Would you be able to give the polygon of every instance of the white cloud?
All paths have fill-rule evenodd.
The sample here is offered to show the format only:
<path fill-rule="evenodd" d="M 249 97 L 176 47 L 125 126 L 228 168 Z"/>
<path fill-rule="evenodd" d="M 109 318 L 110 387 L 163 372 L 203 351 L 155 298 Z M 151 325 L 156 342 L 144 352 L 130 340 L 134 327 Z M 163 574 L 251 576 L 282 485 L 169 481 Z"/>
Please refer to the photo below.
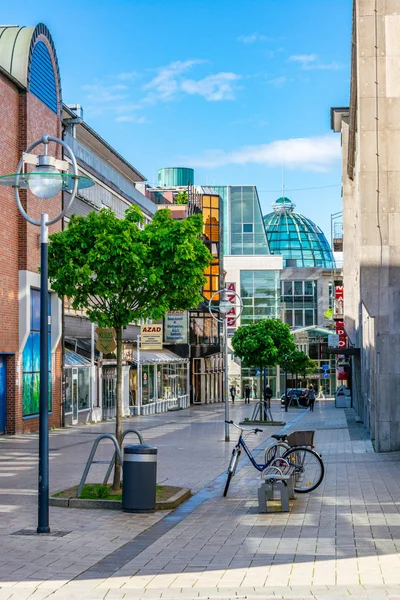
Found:
<path fill-rule="evenodd" d="M 268 84 L 273 85 L 273 86 L 278 88 L 281 87 L 288 81 L 286 76 L 279 76 L 277 77 L 267 81 Z"/>
<path fill-rule="evenodd" d="M 135 71 L 132 71 L 128 72 L 122 72 L 116 75 L 116 78 L 121 81 L 130 81 L 137 78 L 138 77 L 138 73 Z"/>
<path fill-rule="evenodd" d="M 127 93 L 119 93 L 124 92 L 129 88 L 125 85 L 121 84 L 111 85 L 110 86 L 97 83 L 95 84 L 88 84 L 81 87 L 87 92 L 88 92 L 87 99 L 92 102 L 97 104 L 104 103 L 113 102 L 127 98 Z"/>
<path fill-rule="evenodd" d="M 288 62 L 292 62 L 296 63 L 300 65 L 301 69 L 306 70 L 338 70 L 342 68 L 340 64 L 334 61 L 330 63 L 321 63 L 317 54 L 302 54 L 298 55 L 293 55 L 288 58 Z"/>
<path fill-rule="evenodd" d="M 196 60 L 176 61 L 167 66 L 158 68 L 158 75 L 145 85 L 143 89 L 151 90 L 153 93 L 149 99 L 153 100 L 157 99 L 165 101 L 171 100 L 178 93 L 180 86 L 180 76 L 189 70 L 195 65 L 204 63 L 205 61 L 197 59 Z"/>
<path fill-rule="evenodd" d="M 241 78 L 240 76 L 230 72 L 222 72 L 217 74 L 208 76 L 197 81 L 189 79 L 183 80 L 181 84 L 181 89 L 188 94 L 192 95 L 195 94 L 202 96 L 208 101 L 214 101 L 231 100 L 235 99 L 235 94 L 234 83 Z"/>
<path fill-rule="evenodd" d="M 203 64 L 208 61 L 197 59 L 195 60 L 177 61 L 158 69 L 158 75 L 143 87 L 146 90 L 150 90 L 149 94 L 145 99 L 146 102 L 154 103 L 158 101 L 171 101 L 177 99 L 181 94 L 196 95 L 200 95 L 208 101 L 213 101 L 230 100 L 234 99 L 235 83 L 242 76 L 229 72 L 221 72 L 216 74 L 210 75 L 198 80 L 185 78 L 184 74 L 196 65 Z"/>
<path fill-rule="evenodd" d="M 334 134 L 315 137 L 280 140 L 261 145 L 247 146 L 229 152 L 221 150 L 211 150 L 199 157 L 186 158 L 186 164 L 196 167 L 214 168 L 230 164 L 260 164 L 270 166 L 280 166 L 284 160 L 285 167 L 311 171 L 326 171 L 341 158 L 340 140 Z"/>
<path fill-rule="evenodd" d="M 262 35 L 255 32 L 256 33 L 254 33 L 250 35 L 240 35 L 236 40 L 245 44 L 252 44 L 258 42 L 264 42 L 271 41 L 274 39 L 272 38 L 267 37 L 269 36 Z"/>
<path fill-rule="evenodd" d="M 115 121 L 124 123 L 125 122 L 130 122 L 134 123 L 141 124 L 146 122 L 146 118 L 144 116 L 140 117 L 136 117 L 131 115 L 120 115 L 115 118 Z"/>

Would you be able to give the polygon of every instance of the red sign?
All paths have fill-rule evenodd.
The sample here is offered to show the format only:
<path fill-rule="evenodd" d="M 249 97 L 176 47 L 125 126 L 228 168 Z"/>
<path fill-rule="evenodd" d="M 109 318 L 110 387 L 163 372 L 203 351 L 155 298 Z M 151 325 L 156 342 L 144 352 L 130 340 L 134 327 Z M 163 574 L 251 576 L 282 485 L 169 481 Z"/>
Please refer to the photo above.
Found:
<path fill-rule="evenodd" d="M 236 305 L 236 297 L 235 293 L 236 289 L 236 283 L 225 283 L 225 287 L 228 291 L 227 298 L 230 303 Z M 227 314 L 227 327 L 235 327 L 236 323 L 236 308 L 234 305 Z M 233 292 L 231 294 L 228 292 Z"/>

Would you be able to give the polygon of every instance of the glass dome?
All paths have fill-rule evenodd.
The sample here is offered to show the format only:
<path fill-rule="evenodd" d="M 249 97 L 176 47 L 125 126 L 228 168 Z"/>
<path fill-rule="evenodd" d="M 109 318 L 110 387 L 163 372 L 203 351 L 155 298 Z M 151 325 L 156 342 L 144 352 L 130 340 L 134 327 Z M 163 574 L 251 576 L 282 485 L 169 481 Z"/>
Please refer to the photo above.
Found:
<path fill-rule="evenodd" d="M 283 255 L 284 266 L 331 268 L 334 264 L 333 253 L 325 236 L 321 229 L 310 220 L 295 212 L 295 205 L 289 198 L 280 197 L 273 206 L 273 212 L 264 217 L 264 224 L 271 253 Z"/>

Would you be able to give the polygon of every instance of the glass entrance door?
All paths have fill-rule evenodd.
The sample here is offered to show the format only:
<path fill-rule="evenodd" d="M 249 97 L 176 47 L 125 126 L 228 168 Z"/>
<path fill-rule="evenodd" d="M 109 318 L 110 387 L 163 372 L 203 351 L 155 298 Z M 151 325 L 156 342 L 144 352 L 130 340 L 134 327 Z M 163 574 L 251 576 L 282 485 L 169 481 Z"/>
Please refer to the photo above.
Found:
<path fill-rule="evenodd" d="M 73 368 L 72 373 L 72 424 L 77 424 L 78 422 L 78 370 Z"/>

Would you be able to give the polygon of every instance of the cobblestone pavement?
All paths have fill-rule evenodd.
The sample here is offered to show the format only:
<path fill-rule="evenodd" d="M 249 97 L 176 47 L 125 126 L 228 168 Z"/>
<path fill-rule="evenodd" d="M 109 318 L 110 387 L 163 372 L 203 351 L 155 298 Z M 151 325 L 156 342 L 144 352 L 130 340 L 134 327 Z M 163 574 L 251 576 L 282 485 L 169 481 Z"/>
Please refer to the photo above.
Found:
<path fill-rule="evenodd" d="M 293 600 L 323 600 L 400 599 L 400 561 L 398 550 L 400 543 L 400 454 L 375 454 L 361 425 L 355 424 L 351 410 L 335 409 L 331 401 L 317 402 L 314 413 L 292 408 L 286 416 L 291 430 L 316 429 L 316 448 L 322 453 L 326 468 L 325 482 L 314 493 L 297 496 L 289 513 L 258 514 L 256 498 L 260 478 L 245 458 L 232 483 L 228 497 L 221 497 L 231 445 L 223 442 L 223 407 L 215 405 L 129 421 L 143 431 L 146 440 L 158 445 L 160 457 L 159 481 L 190 486 L 200 492 L 174 512 L 151 515 L 128 515 L 114 512 L 57 508 L 51 511 L 51 528 L 69 533 L 62 537 L 45 537 L 14 535 L 19 529 L 35 527 L 36 436 L 1 439 L 0 500 L 1 551 L 0 556 L 0 599 L 51 598 L 55 600 L 91 599 L 220 598 L 289 598 Z M 95 433 L 112 430 L 112 423 L 51 433 L 52 490 L 77 483 Z M 237 421 L 246 414 L 246 406 L 233 407 L 232 415 Z M 265 434 L 253 440 L 264 448 L 268 439 Z M 112 451 L 104 445 L 100 458 L 105 461 Z M 95 465 L 93 476 L 104 471 L 105 465 Z M 277 405 L 273 415 L 282 415 Z M 18 464 L 17 472 L 10 459 Z"/>

